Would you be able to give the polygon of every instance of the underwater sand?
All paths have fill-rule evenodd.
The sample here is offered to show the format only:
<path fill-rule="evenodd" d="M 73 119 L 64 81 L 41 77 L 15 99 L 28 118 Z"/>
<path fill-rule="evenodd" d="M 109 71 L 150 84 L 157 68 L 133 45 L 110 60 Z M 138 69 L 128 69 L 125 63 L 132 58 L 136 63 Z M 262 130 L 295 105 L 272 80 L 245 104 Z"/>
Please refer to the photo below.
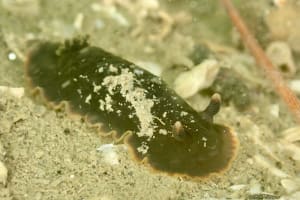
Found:
<path fill-rule="evenodd" d="M 0 61 L 0 85 L 10 87 L 24 87 L 26 92 L 20 99 L 7 92 L 0 92 L 0 159 L 8 171 L 7 179 L 0 178 L 0 199 L 87 199 L 113 200 L 118 199 L 223 199 L 227 198 L 238 199 L 286 199 L 296 197 L 300 190 L 299 175 L 299 160 L 295 159 L 290 151 L 286 151 L 280 143 L 283 131 L 296 126 L 280 99 L 272 92 L 271 85 L 256 66 L 251 56 L 241 50 L 232 42 L 230 22 L 220 4 L 213 1 L 204 0 L 200 1 L 160 1 L 159 6 L 144 4 L 139 1 L 112 1 L 86 1 L 79 3 L 72 1 L 41 1 L 29 0 L 20 5 L 14 1 L 2 0 L 0 7 Z M 50 110 L 30 97 L 24 75 L 24 64 L 21 57 L 26 55 L 26 41 L 37 38 L 60 41 L 81 34 L 89 34 L 91 44 L 105 49 L 136 63 L 152 63 L 162 67 L 157 70 L 168 71 L 166 79 L 173 80 L 176 72 L 172 72 L 172 66 L 177 65 L 183 68 L 194 67 L 188 56 L 192 50 L 193 45 L 203 41 L 213 44 L 216 49 L 211 49 L 214 53 L 225 52 L 225 56 L 220 56 L 221 61 L 230 65 L 248 67 L 249 74 L 241 77 L 255 95 L 255 99 L 246 111 L 239 111 L 232 102 L 222 105 L 221 111 L 217 115 L 215 121 L 233 128 L 240 142 L 240 146 L 237 156 L 229 170 L 222 175 L 200 182 L 191 181 L 152 172 L 147 167 L 134 162 L 124 145 L 117 145 L 103 150 L 103 145 L 114 142 L 110 137 L 100 137 L 96 130 L 87 126 L 82 120 L 71 119 L 63 112 L 57 112 Z M 208 99 L 200 93 L 188 99 L 194 109 L 201 110 L 205 105 Z M 173 19 L 175 25 L 164 35 L 163 29 L 168 27 L 168 17 L 164 18 L 165 14 Z M 12 52 L 17 54 L 17 59 L 7 58 Z M 284 179 L 292 182 L 289 187 L 283 185 Z M 148 17 L 142 18 L 144 12 L 148 13 Z M 292 79 L 299 79 L 297 72 Z M 273 111 L 278 108 L 279 112 Z"/>

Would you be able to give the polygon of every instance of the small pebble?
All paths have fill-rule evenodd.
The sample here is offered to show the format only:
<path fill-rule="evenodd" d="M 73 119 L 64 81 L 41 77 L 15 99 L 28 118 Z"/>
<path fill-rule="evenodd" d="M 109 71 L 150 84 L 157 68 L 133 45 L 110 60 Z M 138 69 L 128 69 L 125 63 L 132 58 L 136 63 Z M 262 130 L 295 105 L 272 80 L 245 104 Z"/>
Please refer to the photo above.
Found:
<path fill-rule="evenodd" d="M 8 59 L 12 61 L 16 60 L 17 57 L 15 53 L 14 52 L 10 52 L 8 55 Z"/>
<path fill-rule="evenodd" d="M 115 146 L 112 144 L 105 144 L 103 145 L 98 148 L 97 147 L 97 151 L 101 152 L 103 157 L 105 163 L 106 162 L 108 164 L 112 165 L 116 165 L 119 164 L 119 159 L 118 155 L 115 150 Z"/>
<path fill-rule="evenodd" d="M 261 185 L 258 183 L 256 183 L 250 186 L 249 194 L 258 194 L 262 192 L 261 189 Z"/>
<path fill-rule="evenodd" d="M 271 60 L 274 65 L 283 73 L 281 74 L 292 76 L 294 75 L 296 71 L 296 67 L 294 62 L 294 58 L 293 57 L 292 52 L 288 44 L 284 42 L 278 41 L 274 41 L 276 42 L 272 42 L 268 47 L 267 46 L 266 53 Z"/>

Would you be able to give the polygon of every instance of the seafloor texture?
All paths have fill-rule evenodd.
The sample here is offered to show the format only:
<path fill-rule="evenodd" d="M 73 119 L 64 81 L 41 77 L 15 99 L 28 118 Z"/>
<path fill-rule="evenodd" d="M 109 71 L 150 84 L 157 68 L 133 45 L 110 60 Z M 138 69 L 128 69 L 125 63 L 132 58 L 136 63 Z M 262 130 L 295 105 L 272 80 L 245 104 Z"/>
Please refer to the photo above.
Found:
<path fill-rule="evenodd" d="M 0 167 L 0 199 L 99 199 L 103 200 L 126 199 L 205 199 L 209 198 L 274 199 L 295 199 L 300 196 L 300 165 L 299 128 L 274 92 L 271 84 L 266 79 L 249 54 L 243 48 L 237 34 L 233 30 L 224 10 L 218 1 L 204 0 L 113 0 L 83 1 L 79 3 L 72 1 L 2 0 L 0 6 Z M 48 109 L 37 99 L 32 99 L 25 80 L 24 63 L 31 40 L 40 39 L 59 41 L 83 34 L 90 34 L 90 43 L 129 60 L 160 76 L 197 110 L 204 110 L 212 93 L 219 92 L 223 98 L 222 108 L 215 118 L 215 122 L 232 127 L 240 141 L 240 146 L 237 156 L 230 169 L 224 174 L 205 180 L 196 182 L 149 171 L 144 165 L 139 165 L 129 158 L 128 149 L 123 145 L 113 145 L 113 140 L 109 137 L 101 137 L 94 128 L 89 127 L 82 120 L 68 117 L 64 111 L 56 112 Z M 294 91 L 300 93 L 298 65 L 300 46 L 299 1 L 253 2 L 238 6 L 250 27 L 273 61 Z"/>

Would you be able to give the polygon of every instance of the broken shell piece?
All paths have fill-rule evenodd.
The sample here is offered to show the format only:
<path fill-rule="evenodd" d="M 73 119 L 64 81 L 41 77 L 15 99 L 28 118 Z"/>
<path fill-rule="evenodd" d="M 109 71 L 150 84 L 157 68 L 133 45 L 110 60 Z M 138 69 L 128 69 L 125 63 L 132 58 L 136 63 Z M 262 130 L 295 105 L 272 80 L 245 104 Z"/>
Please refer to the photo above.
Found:
<path fill-rule="evenodd" d="M 8 171 L 6 167 L 3 162 L 0 161 L 0 183 L 3 183 L 1 184 L 6 185 L 7 181 L 7 177 Z"/>
<path fill-rule="evenodd" d="M 294 61 L 291 50 L 288 44 L 284 42 L 279 41 L 275 41 L 268 45 L 266 52 L 268 56 L 271 60 L 272 62 L 283 74 L 291 76 L 295 74 L 296 70 L 296 68 L 294 62 Z"/>
<path fill-rule="evenodd" d="M 198 92 L 200 90 L 210 87 L 214 81 L 219 71 L 220 67 L 219 63 L 214 59 L 208 59 L 206 60 L 205 60 L 200 64 L 196 66 L 191 70 L 187 72 L 180 74 L 174 82 L 174 88 L 177 93 L 184 98 L 187 98 L 192 96 Z"/>

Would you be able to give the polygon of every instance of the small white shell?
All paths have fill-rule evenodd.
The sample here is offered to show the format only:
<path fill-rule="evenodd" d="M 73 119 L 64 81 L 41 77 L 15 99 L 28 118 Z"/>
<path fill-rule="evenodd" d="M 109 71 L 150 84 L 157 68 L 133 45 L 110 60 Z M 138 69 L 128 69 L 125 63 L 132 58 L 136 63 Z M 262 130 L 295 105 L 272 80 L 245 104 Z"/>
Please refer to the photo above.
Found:
<path fill-rule="evenodd" d="M 186 98 L 190 97 L 197 93 L 200 90 L 210 87 L 214 81 L 219 71 L 220 67 L 219 63 L 216 60 L 212 59 L 207 59 L 200 64 L 196 66 L 191 70 L 180 74 L 174 82 L 174 88 L 175 90 L 181 97 Z"/>

